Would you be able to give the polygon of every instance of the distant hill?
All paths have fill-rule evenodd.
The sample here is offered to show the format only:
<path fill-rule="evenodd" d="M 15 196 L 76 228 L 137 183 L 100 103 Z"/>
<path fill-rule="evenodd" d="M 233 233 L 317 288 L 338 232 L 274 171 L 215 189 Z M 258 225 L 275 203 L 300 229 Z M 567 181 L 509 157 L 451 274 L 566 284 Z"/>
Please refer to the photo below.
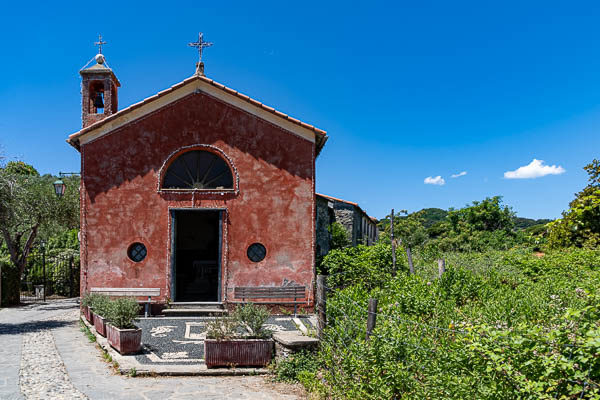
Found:
<path fill-rule="evenodd" d="M 447 210 L 436 208 L 426 208 L 421 210 L 423 220 L 423 224 L 425 228 L 429 228 L 437 223 L 445 220 L 448 214 Z M 516 230 L 522 230 L 538 225 L 544 225 L 552 221 L 551 219 L 534 219 L 519 217 L 515 217 L 514 220 Z"/>
<path fill-rule="evenodd" d="M 519 230 L 523 230 L 536 225 L 544 225 L 552 221 L 551 219 L 533 219 L 518 217 L 514 217 L 515 228 Z"/>
<path fill-rule="evenodd" d="M 429 228 L 437 223 L 445 220 L 448 214 L 448 211 L 442 209 L 436 208 L 426 208 L 421 210 L 421 216 L 423 220 L 423 225 L 425 228 Z"/>

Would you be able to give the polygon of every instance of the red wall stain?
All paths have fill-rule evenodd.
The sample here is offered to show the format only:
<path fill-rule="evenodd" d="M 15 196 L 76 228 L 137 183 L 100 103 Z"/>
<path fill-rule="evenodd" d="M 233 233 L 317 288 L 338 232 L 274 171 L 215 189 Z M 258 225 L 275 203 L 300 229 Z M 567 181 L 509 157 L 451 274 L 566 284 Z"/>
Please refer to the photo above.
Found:
<path fill-rule="evenodd" d="M 136 287 L 161 288 L 161 300 L 171 297 L 171 249 L 170 208 L 221 208 L 226 210 L 223 227 L 221 301 L 232 302 L 234 286 L 281 286 L 285 279 L 306 286 L 311 306 L 314 271 L 314 172 L 315 148 L 313 143 L 205 94 L 200 93 L 190 95 L 161 109 L 82 146 L 82 273 L 82 294 L 92 287 Z M 166 193 L 158 191 L 161 169 L 171 156 L 184 146 L 207 145 L 216 147 L 228 157 L 239 176 L 239 192 L 226 194 L 186 193 Z M 128 245 L 137 241 L 144 243 L 148 251 L 147 257 L 138 264 L 127 257 Z M 248 246 L 256 242 L 263 243 L 267 249 L 267 257 L 259 263 L 250 262 L 246 253 Z"/>

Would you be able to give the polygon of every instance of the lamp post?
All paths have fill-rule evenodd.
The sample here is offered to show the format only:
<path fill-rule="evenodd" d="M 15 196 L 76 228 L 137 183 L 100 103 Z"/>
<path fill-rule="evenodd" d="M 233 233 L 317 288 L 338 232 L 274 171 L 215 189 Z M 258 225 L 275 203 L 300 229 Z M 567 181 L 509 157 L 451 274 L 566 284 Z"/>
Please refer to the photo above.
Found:
<path fill-rule="evenodd" d="M 46 249 L 46 244 L 44 240 L 43 239 L 40 243 L 42 251 L 42 257 L 43 277 L 43 301 L 45 304 L 46 300 L 46 261 L 45 257 Z"/>

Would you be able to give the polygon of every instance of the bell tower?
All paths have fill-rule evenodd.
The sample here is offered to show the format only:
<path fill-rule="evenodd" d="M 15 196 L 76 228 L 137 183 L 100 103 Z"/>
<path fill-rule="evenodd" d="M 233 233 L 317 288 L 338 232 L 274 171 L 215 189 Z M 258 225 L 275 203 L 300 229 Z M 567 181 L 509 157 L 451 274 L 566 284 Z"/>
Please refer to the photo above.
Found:
<path fill-rule="evenodd" d="M 106 63 L 105 57 L 102 53 L 102 44 L 105 44 L 100 36 L 98 42 L 94 43 L 99 46 L 99 52 L 94 59 L 96 64 L 78 71 L 82 78 L 81 95 L 82 93 L 82 124 L 83 128 L 91 125 L 117 112 L 118 110 L 118 100 L 117 91 L 120 83 L 116 76 Z"/>

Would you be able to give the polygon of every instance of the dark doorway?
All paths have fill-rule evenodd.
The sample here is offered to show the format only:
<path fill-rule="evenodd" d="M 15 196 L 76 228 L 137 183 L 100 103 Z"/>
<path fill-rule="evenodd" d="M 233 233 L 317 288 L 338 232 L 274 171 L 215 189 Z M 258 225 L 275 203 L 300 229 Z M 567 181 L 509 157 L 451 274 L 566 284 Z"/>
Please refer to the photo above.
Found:
<path fill-rule="evenodd" d="M 221 211 L 209 210 L 172 210 L 173 224 L 173 293 L 175 302 L 219 302 L 221 243 Z"/>

